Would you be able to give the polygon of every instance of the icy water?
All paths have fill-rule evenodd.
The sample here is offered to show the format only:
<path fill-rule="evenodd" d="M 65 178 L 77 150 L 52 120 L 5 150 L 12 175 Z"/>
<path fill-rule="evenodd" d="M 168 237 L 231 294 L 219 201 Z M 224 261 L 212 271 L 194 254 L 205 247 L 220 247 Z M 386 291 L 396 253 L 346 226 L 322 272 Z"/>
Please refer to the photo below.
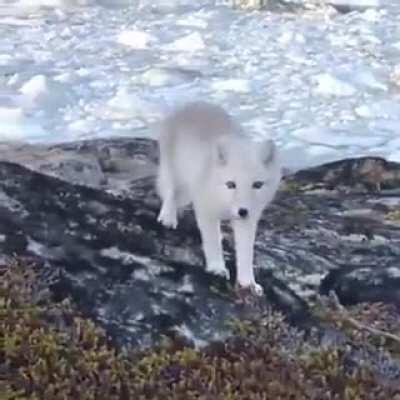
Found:
<path fill-rule="evenodd" d="M 163 5 L 152 11 L 145 7 L 139 11 L 137 4 L 125 5 L 112 2 L 112 7 L 92 2 L 89 6 L 75 7 L 60 0 L 23 0 L 18 3 L 0 0 L 0 141 L 59 142 L 91 138 L 119 136 L 153 136 L 151 124 L 173 106 L 188 100 L 203 98 L 222 104 L 246 126 L 251 134 L 273 136 L 283 151 L 286 167 L 295 168 L 309 166 L 346 157 L 373 154 L 400 162 L 400 1 L 386 0 L 378 6 L 343 14 L 315 10 L 291 12 L 248 12 L 237 10 L 208 1 L 186 3 L 201 5 L 175 8 L 173 0 L 151 2 Z"/>

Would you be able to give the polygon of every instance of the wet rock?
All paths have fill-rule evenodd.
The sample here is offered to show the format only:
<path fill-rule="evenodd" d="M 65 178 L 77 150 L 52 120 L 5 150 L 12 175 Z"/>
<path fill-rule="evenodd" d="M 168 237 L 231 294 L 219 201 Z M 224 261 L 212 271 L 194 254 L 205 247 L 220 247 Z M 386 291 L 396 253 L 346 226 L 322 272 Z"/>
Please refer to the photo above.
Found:
<path fill-rule="evenodd" d="M 184 218 L 180 230 L 171 232 L 164 229 L 155 221 L 159 205 L 153 189 L 153 178 L 143 178 L 136 181 L 130 199 L 112 195 L 100 190 L 68 183 L 53 177 L 34 172 L 12 163 L 2 162 L 0 166 L 2 213 L 0 219 L 0 231 L 3 239 L 0 243 L 0 253 L 9 256 L 15 254 L 29 258 L 40 264 L 43 275 L 52 282 L 51 287 L 58 299 L 71 295 L 81 309 L 98 321 L 119 341 L 147 344 L 153 338 L 160 338 L 160 334 L 180 331 L 194 341 L 201 341 L 223 336 L 227 331 L 226 318 L 251 315 L 252 307 L 245 304 L 238 304 L 226 281 L 215 277 L 205 272 L 199 234 L 191 213 Z M 259 273 L 270 301 L 295 319 L 300 319 L 307 309 L 305 302 L 268 271 L 264 270 Z M 231 271 L 233 263 L 231 244 L 227 243 Z"/>
<path fill-rule="evenodd" d="M 110 190 L 129 191 L 130 181 L 154 174 L 156 165 L 158 161 L 158 149 L 155 142 L 138 139 L 134 141 L 123 139 L 105 141 L 101 140 L 87 141 L 76 143 L 70 143 L 54 146 L 49 146 L 5 144 L 0 145 L 0 160 L 12 161 L 25 166 L 32 170 L 42 172 L 49 175 L 57 177 L 71 183 Z"/>
<path fill-rule="evenodd" d="M 63 159 L 57 162 L 53 160 L 51 164 L 42 164 L 40 169 L 49 173 L 53 170 L 62 178 L 68 181 L 73 180 L 79 184 L 88 185 L 93 184 L 98 186 L 105 182 L 105 177 L 101 170 L 100 166 L 96 159 L 77 160 L 76 158 L 67 159 Z"/>
<path fill-rule="evenodd" d="M 400 188 L 400 165 L 394 162 L 390 162 L 378 157 L 361 157 L 332 162 L 324 165 L 297 172 L 295 176 L 287 179 L 293 183 L 307 190 L 319 189 L 353 191 L 369 191 L 394 190 Z"/>
<path fill-rule="evenodd" d="M 41 265 L 43 280 L 51 282 L 50 287 L 57 298 L 71 296 L 85 313 L 100 322 L 115 339 L 121 342 L 148 344 L 163 334 L 178 333 L 198 343 L 222 337 L 228 333 L 225 319 L 249 317 L 261 308 L 269 306 L 283 311 L 291 322 L 304 326 L 311 322 L 308 306 L 320 293 L 335 291 L 341 301 L 352 304 L 364 300 L 399 302 L 399 278 L 398 274 L 400 229 L 396 217 L 400 208 L 400 200 L 394 192 L 399 186 L 400 165 L 377 158 L 348 159 L 312 168 L 286 177 L 274 202 L 265 212 L 259 225 L 255 251 L 256 274 L 265 291 L 265 296 L 258 300 L 244 299 L 232 290 L 228 283 L 205 272 L 199 233 L 190 207 L 183 214 L 176 231 L 166 230 L 155 221 L 160 204 L 154 189 L 154 174 L 158 159 L 157 143 L 144 139 L 117 139 L 82 142 L 48 147 L 21 147 L 6 151 L 10 161 L 0 161 L 0 254 L 4 256 L 18 255 L 32 258 Z M 66 174 L 58 161 L 51 163 L 55 153 L 58 159 L 95 160 L 104 180 L 86 182 L 78 175 Z M 231 230 L 226 224 L 223 229 L 227 263 L 232 284 L 235 279 L 235 263 Z"/>
<path fill-rule="evenodd" d="M 337 295 L 343 305 L 354 305 L 359 303 L 374 302 L 384 302 L 394 304 L 400 308 L 400 266 L 393 264 L 389 261 L 383 265 L 344 265 L 336 270 L 332 270 L 324 279 L 321 284 L 320 293 L 323 295 L 328 295 L 330 291 L 334 291 Z"/>
<path fill-rule="evenodd" d="M 345 13 L 353 11 L 362 11 L 366 10 L 370 8 L 378 8 L 381 4 L 379 0 L 327 0 L 326 2 L 337 9 L 340 12 Z"/>

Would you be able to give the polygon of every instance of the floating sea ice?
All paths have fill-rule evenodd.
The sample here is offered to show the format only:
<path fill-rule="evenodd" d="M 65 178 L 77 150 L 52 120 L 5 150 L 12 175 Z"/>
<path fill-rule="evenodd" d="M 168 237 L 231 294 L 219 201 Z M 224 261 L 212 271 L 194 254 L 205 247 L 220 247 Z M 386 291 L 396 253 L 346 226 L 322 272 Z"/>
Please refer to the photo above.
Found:
<path fill-rule="evenodd" d="M 388 90 L 386 84 L 379 80 L 371 70 L 364 68 L 360 69 L 356 69 L 350 78 L 351 82 L 357 85 L 366 87 L 372 89 L 384 90 L 384 91 Z"/>
<path fill-rule="evenodd" d="M 138 80 L 143 84 L 148 85 L 154 87 L 158 87 L 170 85 L 178 85 L 187 82 L 192 81 L 197 78 L 201 76 L 201 72 L 194 70 L 187 70 L 179 68 L 150 68 L 140 76 Z"/>
<path fill-rule="evenodd" d="M 154 96 L 151 101 L 153 102 L 157 101 L 158 106 L 163 112 L 172 112 L 176 108 L 184 105 L 185 103 L 203 98 L 203 93 L 201 89 L 197 84 L 190 83 L 186 84 L 165 86 L 157 88 L 157 91 L 152 91 Z"/>
<path fill-rule="evenodd" d="M 138 96 L 132 93 L 129 93 L 126 88 L 120 88 L 116 94 L 108 103 L 111 112 L 110 119 L 128 119 L 135 118 L 149 122 L 159 118 L 163 115 L 163 109 L 161 105 Z"/>
<path fill-rule="evenodd" d="M 368 123 L 368 129 L 373 132 L 379 134 L 397 138 L 398 136 L 398 132 L 400 124 L 400 121 L 398 120 L 399 114 L 391 114 L 391 118 L 381 119 L 377 118 L 372 120 Z"/>
<path fill-rule="evenodd" d="M 215 81 L 211 83 L 211 87 L 213 90 L 220 91 L 229 91 L 239 93 L 249 93 L 251 90 L 250 83 L 248 80 L 240 79 L 229 79 L 225 80 L 221 80 Z"/>
<path fill-rule="evenodd" d="M 400 138 L 396 138 L 392 140 L 391 140 L 387 143 L 387 147 L 392 150 L 395 149 L 399 151 L 400 151 Z"/>
<path fill-rule="evenodd" d="M 168 13 L 177 12 L 185 10 L 187 11 L 192 10 L 199 10 L 205 5 L 212 3 L 210 0 L 195 0 L 197 1 L 189 0 L 137 0 L 139 10 L 143 10 L 148 9 L 158 13 Z"/>
<path fill-rule="evenodd" d="M 43 8 L 65 8 L 72 7 L 89 5 L 93 0 L 20 0 L 13 4 L 15 10 L 19 10 L 19 13 L 24 12 L 28 13 L 37 11 Z"/>
<path fill-rule="evenodd" d="M 364 104 L 355 108 L 355 112 L 359 117 L 368 118 L 372 118 L 376 117 L 376 114 L 371 106 L 367 105 Z"/>
<path fill-rule="evenodd" d="M 41 126 L 27 117 L 22 108 L 12 107 L 0 107 L 0 141 L 14 141 L 36 139 L 45 137 L 46 133 Z"/>
<path fill-rule="evenodd" d="M 400 115 L 400 104 L 397 102 L 389 100 L 384 100 L 369 104 L 364 104 L 357 107 L 354 110 L 357 115 L 364 118 L 388 118 L 392 117 L 394 118 Z"/>
<path fill-rule="evenodd" d="M 124 7 L 132 5 L 132 0 L 96 0 L 96 3 L 104 7 L 113 8 L 117 8 Z"/>
<path fill-rule="evenodd" d="M 5 66 L 11 63 L 14 59 L 10 54 L 0 54 L 0 66 Z"/>
<path fill-rule="evenodd" d="M 29 80 L 20 88 L 20 92 L 27 98 L 33 102 L 38 100 L 42 97 L 49 95 L 49 92 L 47 78 L 43 75 L 37 75 Z"/>
<path fill-rule="evenodd" d="M 29 108 L 32 107 L 49 107 L 52 111 L 65 103 L 70 94 L 69 90 L 65 88 L 61 82 L 56 82 L 43 75 L 36 75 L 23 84 L 20 89 L 20 93 L 23 95 L 25 106 Z"/>
<path fill-rule="evenodd" d="M 304 37 L 301 33 L 297 33 L 293 31 L 284 31 L 279 37 L 278 35 L 277 41 L 283 45 L 286 45 L 290 43 L 301 43 L 301 44 L 305 43 L 306 39 Z"/>
<path fill-rule="evenodd" d="M 324 73 L 316 76 L 314 79 L 317 85 L 315 92 L 322 95 L 327 96 L 332 96 L 345 97 L 354 95 L 356 93 L 356 89 L 348 83 L 340 80 L 328 73 Z"/>
<path fill-rule="evenodd" d="M 306 127 L 294 131 L 292 134 L 295 138 L 311 144 L 325 145 L 334 147 L 353 146 L 359 147 L 378 146 L 384 143 L 386 139 L 381 136 L 365 133 L 365 134 L 354 131 L 350 131 L 335 129 L 330 129 L 319 127 Z"/>
<path fill-rule="evenodd" d="M 361 16 L 365 21 L 372 22 L 377 22 L 381 19 L 382 15 L 380 11 L 375 9 L 370 8 L 363 12 Z"/>
<path fill-rule="evenodd" d="M 132 30 L 125 30 L 120 33 L 117 38 L 117 42 L 135 49 L 144 49 L 148 48 L 149 44 L 155 40 L 155 37 L 141 30 L 134 29 Z"/>
<path fill-rule="evenodd" d="M 39 19 L 35 20 L 31 19 L 25 19 L 27 20 L 21 19 L 18 15 L 14 16 L 10 16 L 15 13 L 12 7 L 10 6 L 8 10 L 4 10 L 4 9 L 0 0 L 1 13 L 0 14 L 1 18 L 0 21 L 0 25 L 17 26 L 21 27 L 24 26 L 39 26 L 45 22 Z M 9 14 L 7 17 L 3 17 L 3 15 L 6 15 Z"/>
<path fill-rule="evenodd" d="M 329 146 L 319 145 L 311 145 L 295 140 L 291 140 L 280 147 L 283 166 L 291 171 L 295 171 L 300 168 L 311 167 L 327 162 L 336 160 L 341 157 L 342 152 Z"/>
<path fill-rule="evenodd" d="M 180 19 L 176 20 L 176 25 L 194 27 L 203 29 L 207 28 L 209 22 L 204 19 L 205 18 L 198 17 L 194 15 L 189 15 L 185 14 L 185 16 Z"/>
<path fill-rule="evenodd" d="M 75 121 L 73 121 L 68 125 L 69 129 L 75 132 L 82 132 L 86 133 L 95 131 L 96 127 L 96 121 L 94 121 L 86 119 L 79 119 Z"/>
<path fill-rule="evenodd" d="M 164 47 L 168 50 L 183 51 L 193 52 L 205 49 L 205 44 L 201 35 L 197 32 L 188 35 L 182 38 L 178 39 L 171 43 Z"/>
<path fill-rule="evenodd" d="M 390 161 L 400 163 L 400 150 L 398 150 L 391 153 L 386 157 L 388 161 Z"/>
<path fill-rule="evenodd" d="M 400 85 L 400 65 L 395 65 L 390 74 L 390 79 L 393 84 L 399 87 Z M 398 44 L 398 49 L 400 49 L 400 41 Z"/>

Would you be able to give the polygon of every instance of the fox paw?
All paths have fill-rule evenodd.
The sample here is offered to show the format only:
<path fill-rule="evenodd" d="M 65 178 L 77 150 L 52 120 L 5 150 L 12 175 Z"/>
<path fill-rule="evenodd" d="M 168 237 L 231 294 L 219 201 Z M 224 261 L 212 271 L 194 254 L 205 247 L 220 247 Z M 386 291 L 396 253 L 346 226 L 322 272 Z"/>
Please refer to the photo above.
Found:
<path fill-rule="evenodd" d="M 215 275 L 228 279 L 229 278 L 229 274 L 224 264 L 216 263 L 210 263 L 210 264 L 206 266 L 206 271 Z"/>
<path fill-rule="evenodd" d="M 176 229 L 177 225 L 177 215 L 176 210 L 173 210 L 162 207 L 157 219 L 157 221 L 167 228 L 169 228 Z"/>
<path fill-rule="evenodd" d="M 250 287 L 251 292 L 255 295 L 258 296 L 262 296 L 264 293 L 263 287 L 260 285 L 254 282 Z"/>
<path fill-rule="evenodd" d="M 237 286 L 241 289 L 245 289 L 250 290 L 251 293 L 256 296 L 262 296 L 264 293 L 264 291 L 261 285 L 257 284 L 256 282 L 246 283 L 246 284 L 238 282 Z"/>

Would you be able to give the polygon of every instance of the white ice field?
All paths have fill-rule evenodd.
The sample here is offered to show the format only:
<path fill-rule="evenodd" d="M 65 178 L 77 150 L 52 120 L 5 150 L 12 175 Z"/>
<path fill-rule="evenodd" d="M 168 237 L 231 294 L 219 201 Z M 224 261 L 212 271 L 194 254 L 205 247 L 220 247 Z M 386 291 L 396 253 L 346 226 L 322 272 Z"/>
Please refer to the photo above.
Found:
<path fill-rule="evenodd" d="M 331 0 L 354 10 L 348 13 L 335 13 L 330 7 L 294 12 L 246 12 L 207 0 L 155 0 L 151 1 L 97 0 L 31 0 L 9 1 L 0 0 L 0 141 L 15 141 L 56 143 L 92 138 L 123 136 L 153 136 L 152 124 L 170 108 L 187 100 L 208 99 L 224 106 L 248 128 L 249 134 L 274 136 L 283 152 L 286 166 L 290 168 L 299 168 L 346 157 L 373 154 L 400 162 L 400 2 L 396 0 Z"/>

